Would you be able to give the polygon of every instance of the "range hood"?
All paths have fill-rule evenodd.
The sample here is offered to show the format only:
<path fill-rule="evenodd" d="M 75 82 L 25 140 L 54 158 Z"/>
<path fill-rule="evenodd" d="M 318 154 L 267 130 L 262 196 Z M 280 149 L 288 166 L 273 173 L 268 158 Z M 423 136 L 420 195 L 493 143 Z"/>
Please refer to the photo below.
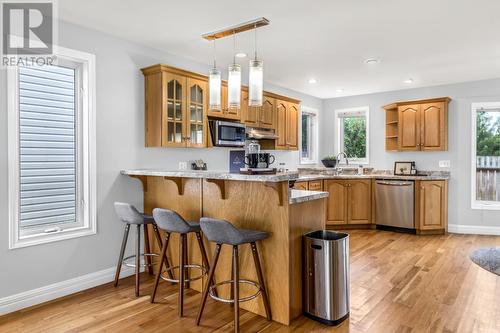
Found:
<path fill-rule="evenodd" d="M 260 140 L 261 139 L 278 139 L 279 137 L 275 132 L 275 131 L 271 129 L 267 129 L 250 127 L 246 127 L 246 134 L 247 138 L 252 139 Z"/>

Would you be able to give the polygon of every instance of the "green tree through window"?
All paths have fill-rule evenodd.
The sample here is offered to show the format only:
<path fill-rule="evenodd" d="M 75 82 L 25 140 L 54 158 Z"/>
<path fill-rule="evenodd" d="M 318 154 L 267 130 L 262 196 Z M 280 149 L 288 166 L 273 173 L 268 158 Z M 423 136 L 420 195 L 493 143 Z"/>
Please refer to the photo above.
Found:
<path fill-rule="evenodd" d="M 348 157 L 353 158 L 366 158 L 366 117 L 349 117 L 347 118 L 343 118 L 344 150 Z"/>
<path fill-rule="evenodd" d="M 476 148 L 477 152 L 477 156 L 500 156 L 500 116 L 498 112 L 479 111 L 477 114 L 477 129 L 476 138 L 477 146 Z"/>

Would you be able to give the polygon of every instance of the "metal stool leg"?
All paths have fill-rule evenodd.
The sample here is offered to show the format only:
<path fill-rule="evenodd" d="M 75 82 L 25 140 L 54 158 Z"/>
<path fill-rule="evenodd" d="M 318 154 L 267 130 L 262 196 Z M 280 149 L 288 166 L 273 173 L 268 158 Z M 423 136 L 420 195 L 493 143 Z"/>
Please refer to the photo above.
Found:
<path fill-rule="evenodd" d="M 272 316 L 266 288 L 265 285 L 263 276 L 259 257 L 256 244 L 255 242 L 252 242 L 251 245 L 252 252 L 256 269 L 259 282 L 261 288 L 262 296 L 266 313 L 267 319 L 267 320 L 271 320 Z"/>
<path fill-rule="evenodd" d="M 195 232 L 196 236 L 200 250 L 202 258 L 203 265 L 210 271 L 210 267 L 208 259 L 204 245 L 202 237 L 200 232 Z M 215 284 L 215 280 L 214 277 L 211 281 L 211 284 Z M 214 291 L 216 295 L 217 295 L 216 291 Z"/>
<path fill-rule="evenodd" d="M 184 239 L 183 237 L 184 249 L 184 265 L 186 265 L 189 263 L 188 256 L 188 243 L 187 245 L 188 234 L 185 234 Z M 189 269 L 186 267 L 184 267 L 185 273 L 184 271 L 185 279 L 187 280 L 189 280 L 185 282 L 185 287 L 186 289 L 190 288 L 190 284 L 189 279 L 190 278 Z"/>
<path fill-rule="evenodd" d="M 154 222 L 153 226 L 153 230 L 157 241 L 160 248 L 163 248 L 163 243 L 157 226 Z M 165 267 L 167 270 L 170 266 L 170 264 L 167 256 L 165 251 L 165 256 L 164 261 Z M 170 238 L 170 233 L 167 232 L 165 241 L 168 243 Z M 170 271 L 168 271 L 169 278 L 174 279 L 173 273 Z"/>
<path fill-rule="evenodd" d="M 144 237 L 144 242 L 145 240 L 144 247 L 144 254 L 149 253 L 147 254 L 151 253 L 151 250 L 149 236 L 149 228 L 147 224 L 146 223 L 143 227 Z M 144 261 L 147 266 L 148 270 L 148 272 L 151 276 L 153 273 L 152 260 L 151 256 L 148 256 L 144 255 Z"/>
<path fill-rule="evenodd" d="M 166 253 L 169 241 L 169 236 L 168 232 L 166 238 L 165 242 L 162 247 L 160 263 L 159 264 L 154 286 L 151 297 L 151 303 L 154 303 L 154 301 L 159 282 L 162 271 L 163 265 L 165 261 L 166 257 Z"/>
<path fill-rule="evenodd" d="M 234 273 L 234 260 L 232 260 L 231 265 L 231 281 L 233 281 L 235 280 Z M 234 290 L 233 285 L 231 285 L 230 292 L 230 299 L 234 301 Z M 229 304 L 231 305 L 229 306 L 234 307 L 235 302 Z"/>
<path fill-rule="evenodd" d="M 210 267 L 210 269 L 207 281 L 205 287 L 203 291 L 202 297 L 199 309 L 197 316 L 196 323 L 197 327 L 200 323 L 202 314 L 203 313 L 206 302 L 211 284 L 212 279 L 213 281 L 216 266 L 219 258 L 221 248 L 222 244 L 216 244 L 216 246 L 212 261 Z"/>
<path fill-rule="evenodd" d="M 184 268 L 185 261 L 184 263 L 185 257 L 185 243 L 184 239 L 186 236 L 186 234 L 180 234 L 179 245 L 179 284 L 178 307 L 178 313 L 179 317 L 183 317 L 183 300 L 184 296 L 185 276 L 185 266 Z"/>
<path fill-rule="evenodd" d="M 239 333 L 239 265 L 238 250 L 238 246 L 233 246 L 233 273 L 234 281 L 233 279 L 234 297 L 234 331 L 235 333 Z"/>
<path fill-rule="evenodd" d="M 117 287 L 119 279 L 119 277 L 122 265 L 127 242 L 130 228 L 130 224 L 126 224 L 125 226 L 124 233 L 119 257 L 116 270 L 114 282 L 114 287 Z"/>
<path fill-rule="evenodd" d="M 135 258 L 135 293 L 136 297 L 139 297 L 140 277 L 140 237 L 141 239 L 140 232 L 140 224 L 138 224 L 137 227 L 136 249 Z"/>

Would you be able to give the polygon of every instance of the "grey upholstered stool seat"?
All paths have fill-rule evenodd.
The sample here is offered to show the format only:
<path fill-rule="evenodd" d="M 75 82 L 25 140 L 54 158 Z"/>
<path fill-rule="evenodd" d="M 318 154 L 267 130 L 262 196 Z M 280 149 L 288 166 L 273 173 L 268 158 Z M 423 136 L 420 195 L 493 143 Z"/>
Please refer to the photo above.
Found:
<path fill-rule="evenodd" d="M 155 302 L 154 301 L 160 278 L 167 281 L 175 283 L 179 283 L 178 312 L 181 318 L 183 315 L 183 309 L 184 289 L 189 287 L 189 282 L 199 279 L 206 275 L 209 269 L 209 265 L 208 260 L 201 235 L 201 228 L 199 223 L 187 221 L 176 212 L 168 209 L 155 208 L 153 211 L 153 216 L 158 227 L 166 233 L 165 241 L 162 250 L 162 257 L 159 268 L 157 273 L 153 290 L 151 297 L 151 302 Z M 169 242 L 171 233 L 176 233 L 180 234 L 179 245 L 179 265 L 165 269 L 167 273 L 172 274 L 172 270 L 178 270 L 179 274 L 177 279 L 164 277 L 162 273 L 163 259 L 165 256 Z M 187 236 L 190 232 L 195 234 L 202 257 L 203 265 L 191 264 L 187 263 L 188 255 Z M 189 273 L 189 268 L 201 270 L 201 274 L 195 277 L 190 278 Z"/>
<path fill-rule="evenodd" d="M 158 229 L 152 216 L 140 213 L 134 206 L 127 203 L 115 202 L 114 205 L 116 213 L 120 220 L 125 223 L 125 229 L 120 253 L 116 271 L 114 285 L 117 287 L 122 264 L 135 268 L 136 287 L 135 290 L 136 296 L 139 296 L 140 278 L 140 267 L 147 267 L 150 274 L 153 274 L 152 267 L 153 269 L 151 257 L 160 255 L 151 252 L 149 241 L 149 236 L 148 225 L 152 225 L 155 236 L 159 246 L 162 247 L 162 241 Z M 136 250 L 134 255 L 124 258 L 125 251 L 129 233 L 130 225 L 136 225 L 137 227 Z M 145 247 L 143 255 L 140 252 L 140 231 L 141 225 L 143 226 L 145 242 Z M 144 256 L 145 263 L 141 265 L 140 260 L 141 255 Z M 135 263 L 133 264 L 128 262 L 130 258 L 135 258 Z M 168 268 L 168 259 L 164 262 Z"/>
<path fill-rule="evenodd" d="M 228 221 L 211 218 L 201 218 L 200 222 L 201 228 L 208 240 L 217 243 L 212 261 L 207 282 L 203 290 L 202 298 L 197 317 L 196 324 L 199 326 L 208 295 L 212 298 L 218 301 L 234 304 L 234 322 L 235 332 L 239 332 L 239 303 L 250 300 L 262 295 L 264 306 L 266 313 L 267 319 L 271 321 L 271 312 L 268 298 L 258 254 L 256 242 L 268 238 L 269 234 L 266 232 L 255 230 L 239 229 L 235 227 Z M 239 272 L 239 262 L 238 245 L 250 244 L 259 283 L 245 279 L 240 279 Z M 214 283 L 213 278 L 221 249 L 224 244 L 233 246 L 232 257 L 232 275 L 231 280 Z M 257 292 L 253 295 L 239 299 L 239 284 L 244 283 L 248 285 L 252 285 L 257 288 Z M 217 296 L 216 291 L 217 287 L 223 285 L 232 284 L 231 295 L 229 299 L 222 298 Z"/>

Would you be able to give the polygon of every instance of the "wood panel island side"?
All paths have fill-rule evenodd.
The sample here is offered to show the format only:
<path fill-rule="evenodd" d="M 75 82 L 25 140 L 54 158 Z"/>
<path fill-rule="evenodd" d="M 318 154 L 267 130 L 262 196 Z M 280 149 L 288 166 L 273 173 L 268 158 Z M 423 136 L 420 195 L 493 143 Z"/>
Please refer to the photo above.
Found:
<path fill-rule="evenodd" d="M 297 179 L 298 173 L 286 173 L 274 175 L 243 175 L 220 172 L 196 171 L 127 170 L 122 170 L 122 174 L 138 179 L 142 182 L 144 197 L 144 212 L 150 215 L 154 208 L 165 208 L 177 211 L 188 221 L 198 221 L 202 217 L 210 217 L 228 220 L 238 228 L 261 230 L 270 233 L 269 238 L 257 244 L 261 260 L 264 277 L 269 297 L 273 321 L 287 325 L 302 313 L 302 235 L 312 230 L 325 229 L 327 192 L 311 191 L 289 190 L 289 180 Z M 250 246 L 240 246 L 240 277 L 257 281 Z M 215 277 L 217 282 L 231 279 L 231 247 L 223 245 Z M 264 307 L 260 296 L 248 302 L 239 303 L 242 308 L 265 317 Z M 189 263 L 202 263 L 194 235 L 189 235 L 188 250 Z M 178 265 L 178 236 L 173 233 L 167 255 L 172 265 Z M 207 277 L 190 283 L 190 288 L 201 292 Z M 244 285 L 240 285 L 240 296 L 252 294 L 254 290 Z M 216 245 L 204 240 L 210 260 Z M 219 296 L 229 297 L 229 287 L 220 287 Z M 156 254 L 160 251 L 149 232 L 150 241 Z M 198 275 L 198 271 L 192 271 L 192 276 Z"/>

